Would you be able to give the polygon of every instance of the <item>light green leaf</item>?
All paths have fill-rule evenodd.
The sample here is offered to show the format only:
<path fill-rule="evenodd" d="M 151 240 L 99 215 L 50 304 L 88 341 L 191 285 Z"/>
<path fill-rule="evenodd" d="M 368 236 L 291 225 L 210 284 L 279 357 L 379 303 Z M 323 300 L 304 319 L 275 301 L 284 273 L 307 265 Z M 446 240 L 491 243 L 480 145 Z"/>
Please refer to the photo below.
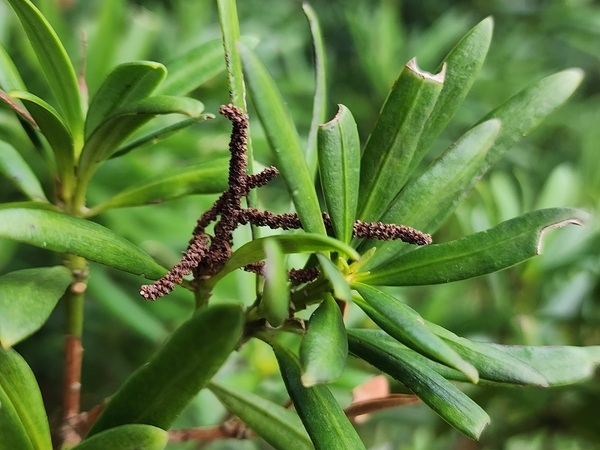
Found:
<path fill-rule="evenodd" d="M 295 235 L 278 235 L 265 238 L 256 239 L 244 245 L 234 252 L 231 257 L 220 271 L 205 282 L 208 287 L 212 287 L 223 277 L 232 271 L 245 266 L 254 262 L 265 260 L 265 254 L 263 242 L 267 239 L 271 239 L 276 240 L 284 254 L 297 253 L 313 253 L 330 251 L 339 253 L 349 258 L 357 260 L 359 256 L 353 248 L 337 240 L 324 235 L 304 233 Z"/>
<path fill-rule="evenodd" d="M 276 239 L 267 239 L 263 240 L 265 259 L 264 273 L 265 283 L 262 298 L 258 308 L 259 314 L 266 318 L 268 323 L 274 327 L 278 327 L 282 325 L 289 314 L 290 302 L 290 295 L 288 287 L 288 279 L 284 255 Z"/>
<path fill-rule="evenodd" d="M 49 426 L 40 391 L 34 375 L 24 359 L 15 351 L 11 349 L 5 350 L 0 348 L 0 445 L 7 449 L 52 449 Z"/>
<path fill-rule="evenodd" d="M 232 389 L 223 385 L 212 382 L 207 386 L 230 412 L 239 418 L 269 444 L 279 450 L 287 450 L 292 442 L 295 450 L 309 450 L 314 448 L 298 416 L 290 410 L 278 404 L 251 393 Z"/>
<path fill-rule="evenodd" d="M 219 18 L 222 36 L 222 42 L 225 52 L 225 61 L 230 98 L 231 103 L 246 111 L 245 96 L 246 93 L 244 83 L 243 70 L 240 52 L 237 47 L 240 40 L 240 32 L 236 1 L 234 0 L 218 0 L 217 5 L 219 13 Z"/>
<path fill-rule="evenodd" d="M 415 352 L 390 339 L 385 339 L 385 334 L 375 330 L 348 330 L 349 351 L 401 382 L 453 427 L 473 439 L 478 439 L 490 420 L 489 416 L 474 402 L 451 383 L 431 369 L 429 365 L 422 363 L 418 357 L 414 357 Z"/>
<path fill-rule="evenodd" d="M 108 449 L 115 450 L 137 450 L 141 449 L 148 450 L 161 450 L 165 448 L 168 442 L 168 432 L 162 429 L 153 426 L 140 424 L 129 424 L 127 425 L 119 426 L 106 430 L 86 439 L 72 449 L 75 450 L 104 450 Z"/>
<path fill-rule="evenodd" d="M 348 351 L 348 346 L 345 327 L 340 309 L 338 305 L 331 295 L 327 295 L 310 317 L 307 330 L 302 340 L 300 348 L 300 357 L 303 373 L 301 378 L 302 384 L 306 387 L 334 381 L 340 377 L 345 367 Z"/>
<path fill-rule="evenodd" d="M 146 364 L 133 373 L 112 398 L 106 408 L 92 427 L 87 436 L 92 436 L 104 430 L 129 423 L 142 423 L 168 429 L 181 412 L 196 395 L 209 381 L 237 346 L 242 336 L 244 319 L 240 306 L 220 304 L 199 310 L 194 317 L 181 325 Z"/>
<path fill-rule="evenodd" d="M 113 69 L 101 86 L 90 103 L 85 124 L 85 135 L 87 140 L 100 124 L 113 115 L 115 111 L 129 104 L 134 103 L 149 96 L 165 78 L 167 74 L 166 68 L 160 63 L 148 61 L 141 61 L 122 64 Z"/>
<path fill-rule="evenodd" d="M 445 69 L 434 75 L 420 70 L 413 58 L 404 68 L 388 96 L 378 120 L 367 142 L 362 156 L 359 197 L 358 218 L 367 221 L 377 221 L 386 210 L 390 202 L 403 187 L 409 174 L 408 169 L 422 132 L 431 114 L 444 83 Z"/>
<path fill-rule="evenodd" d="M 29 336 L 42 327 L 57 303 L 71 282 L 71 275 L 70 270 L 63 266 L 57 266 L 50 268 L 26 269 L 9 273 L 0 277 L 0 343 L 3 348 L 9 348 Z"/>
<path fill-rule="evenodd" d="M 177 169 L 173 173 L 169 173 L 154 180 L 126 190 L 92 208 L 87 212 L 86 216 L 90 217 L 108 209 L 159 203 L 190 195 L 203 194 L 213 194 L 221 192 L 228 188 L 228 159 L 219 159 L 210 162 Z"/>
<path fill-rule="evenodd" d="M 13 61 L 10 57 L 5 48 L 0 43 L 0 89 L 6 92 L 14 90 L 26 91 L 26 87 Z"/>
<path fill-rule="evenodd" d="M 484 162 L 486 153 L 493 144 L 500 128 L 499 120 L 491 120 L 474 127 L 453 144 L 418 177 L 409 183 L 396 197 L 380 220 L 385 223 L 402 223 L 428 233 L 434 233 L 477 183 L 480 169 Z M 377 251 L 363 270 L 367 271 L 414 247 L 399 241 L 388 241 L 380 242 L 366 241 L 359 249 L 363 250 L 377 246 Z"/>
<path fill-rule="evenodd" d="M 478 383 L 479 375 L 477 369 L 463 358 L 451 347 L 440 338 L 426 328 L 424 319 L 415 311 L 407 305 L 399 301 L 392 296 L 368 285 L 357 284 L 352 287 L 357 290 L 361 297 L 355 297 L 354 302 L 378 325 L 391 336 L 414 350 L 432 359 L 436 360 L 465 374 L 471 382 Z"/>
<path fill-rule="evenodd" d="M 302 7 L 311 31 L 314 53 L 315 87 L 313 102 L 313 107 L 311 125 L 307 145 L 306 159 L 310 173 L 315 175 L 317 167 L 317 136 L 319 127 L 326 119 L 327 82 L 326 69 L 327 64 L 326 57 L 325 46 L 320 25 L 316 13 L 309 3 L 302 1 Z"/>
<path fill-rule="evenodd" d="M 445 63 L 447 68 L 444 85 L 429 119 L 422 133 L 418 147 L 410 164 L 409 173 L 416 167 L 436 138 L 452 118 L 471 88 L 483 64 L 491 42 L 493 30 L 493 19 L 489 16 L 471 29 L 447 55 L 437 70 L 441 70 Z"/>
<path fill-rule="evenodd" d="M 64 119 L 73 137 L 76 149 L 81 147 L 83 140 L 83 114 L 77 78 L 72 64 L 60 40 L 48 22 L 36 7 L 28 0 L 7 0 L 16 13 L 35 52 L 50 87 L 59 105 Z"/>
<path fill-rule="evenodd" d="M 331 260 L 324 255 L 319 253 L 317 257 L 325 278 L 329 280 L 333 291 L 333 295 L 335 299 L 351 302 L 353 298 L 349 284 L 340 270 Z"/>
<path fill-rule="evenodd" d="M 18 188 L 33 201 L 48 202 L 43 190 L 38 179 L 29 166 L 19 153 L 9 144 L 0 140 L 0 172 Z"/>
<path fill-rule="evenodd" d="M 368 272 L 357 274 L 355 280 L 362 283 L 378 285 L 416 285 L 437 284 L 466 279 L 490 273 L 510 267 L 541 253 L 541 239 L 545 231 L 569 224 L 582 225 L 588 215 L 582 211 L 570 208 L 557 208 L 541 210 L 529 213 L 502 223 L 496 227 L 450 242 L 425 246 L 404 254 Z"/>
<path fill-rule="evenodd" d="M 192 49 L 181 56 L 166 64 L 168 71 L 168 76 L 158 89 L 157 93 L 166 95 L 179 96 L 188 94 L 208 81 L 220 73 L 224 70 L 224 60 L 223 45 L 220 39 L 216 39 L 202 44 Z"/>
<path fill-rule="evenodd" d="M 11 239 L 57 252 L 65 252 L 72 253 L 117 269 L 144 276 L 150 279 L 157 279 L 165 274 L 166 270 L 158 264 L 146 253 L 130 242 L 115 234 L 110 230 L 98 224 L 85 220 L 47 210 L 19 208 L 0 209 L 0 237 Z"/>
<path fill-rule="evenodd" d="M 358 190 L 360 179 L 360 141 L 357 126 L 351 113 L 344 105 L 339 105 L 338 113 L 331 121 L 319 127 L 318 136 L 318 148 L 319 170 L 325 201 L 332 223 L 334 234 L 339 240 L 347 243 L 351 241 L 358 202 Z"/>
<path fill-rule="evenodd" d="M 326 234 L 321 212 L 312 177 L 308 168 L 297 131 L 290 114 L 273 80 L 260 60 L 246 47 L 240 44 L 240 51 L 249 90 L 259 118 L 264 129 L 278 167 L 286 184 L 305 231 L 311 233 Z"/>
<path fill-rule="evenodd" d="M 301 379 L 301 367 L 297 357 L 288 350 L 278 344 L 274 343 L 273 349 L 279 365 L 286 388 L 303 423 L 316 449 L 340 449 L 348 450 L 365 448 L 354 428 L 327 387 L 323 385 L 317 385 L 310 387 L 303 386 Z"/>

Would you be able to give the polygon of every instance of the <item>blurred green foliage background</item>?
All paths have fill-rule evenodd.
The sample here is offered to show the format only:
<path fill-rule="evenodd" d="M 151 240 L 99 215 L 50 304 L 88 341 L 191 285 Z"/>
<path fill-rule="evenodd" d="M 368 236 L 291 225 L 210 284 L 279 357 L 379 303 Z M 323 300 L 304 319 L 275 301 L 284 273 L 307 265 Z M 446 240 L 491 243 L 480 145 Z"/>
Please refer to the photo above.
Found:
<path fill-rule="evenodd" d="M 430 152 L 431 160 L 481 116 L 536 79 L 573 66 L 584 68 L 587 77 L 573 99 L 520 144 L 484 179 L 433 240 L 443 241 L 478 231 L 528 211 L 551 206 L 578 206 L 593 214 L 586 228 L 567 227 L 546 236 L 543 256 L 515 268 L 473 280 L 441 286 L 403 289 L 395 293 L 425 317 L 463 336 L 501 343 L 587 345 L 600 344 L 600 232 L 595 216 L 600 207 L 600 5 L 592 0 L 461 0 L 370 0 L 314 0 L 312 4 L 320 18 L 328 51 L 329 116 L 333 116 L 338 102 L 347 105 L 355 116 L 364 142 L 387 92 L 404 64 L 415 55 L 421 68 L 434 71 L 443 56 L 467 30 L 489 14 L 495 18 L 495 37 L 480 77 L 457 115 Z M 370 449 L 592 449 L 600 442 L 600 380 L 598 376 L 587 384 L 561 389 L 531 389 L 469 388 L 469 394 L 492 416 L 492 423 L 478 444 L 461 436 L 420 404 L 379 413 L 358 427 Z M 76 65 L 84 65 L 90 95 L 115 64 L 144 58 L 164 63 L 198 44 L 220 36 L 215 4 L 205 1 L 43 0 L 35 2 L 54 26 Z M 90 408 L 112 394 L 128 375 L 143 362 L 165 336 L 193 312 L 193 298 L 181 291 L 153 304 L 138 298 L 139 278 L 92 265 L 84 336 L 83 409 Z M 310 34 L 298 0 L 247 0 L 238 2 L 242 31 L 273 73 L 301 132 L 308 130 L 314 89 Z M 95 178 L 88 204 L 93 204 L 153 175 L 227 154 L 229 123 L 218 119 L 184 131 L 154 145 L 109 162 Z M 114 210 L 100 216 L 98 220 L 121 235 L 137 243 L 167 267 L 177 262 L 197 218 L 215 199 L 199 196 L 163 204 Z M 59 306 L 44 329 L 18 347 L 37 375 L 50 416 L 58 414 L 61 388 L 64 311 Z M 251 343 L 218 375 L 231 383 L 284 402 L 284 394 L 275 363 L 261 343 Z M 0 2 L 0 41 L 10 51 L 32 92 L 46 95 L 34 58 L 8 5 Z M 53 253 L 0 240 L 0 273 L 52 262 Z M 178 422 L 179 427 L 215 424 L 221 420 L 222 407 L 204 391 Z M 38 150 L 29 147 L 11 111 L 0 106 L 0 137 L 21 150 L 34 168 L 40 167 Z M 216 301 L 251 301 L 253 277 L 235 273 L 215 294 Z M 223 71 L 193 94 L 213 113 L 229 99 Z M 280 181 L 262 190 L 260 200 L 272 210 L 285 210 L 288 198 Z M 262 130 L 255 124 L 251 131 L 256 157 L 260 164 L 271 164 Z M 349 388 L 366 379 L 364 368 L 354 368 L 337 385 Z M 209 443 L 202 448 L 257 448 L 266 444 L 238 441 Z M 0 178 L 1 201 L 21 200 L 8 181 Z M 197 448 L 197 444 L 187 443 L 172 448 Z"/>

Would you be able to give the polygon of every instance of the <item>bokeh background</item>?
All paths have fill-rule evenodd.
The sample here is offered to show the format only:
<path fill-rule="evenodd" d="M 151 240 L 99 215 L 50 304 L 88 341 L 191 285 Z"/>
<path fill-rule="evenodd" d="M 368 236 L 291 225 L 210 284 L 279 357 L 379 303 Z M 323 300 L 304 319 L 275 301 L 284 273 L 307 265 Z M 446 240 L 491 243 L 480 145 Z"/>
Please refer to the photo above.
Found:
<path fill-rule="evenodd" d="M 447 285 L 393 291 L 427 318 L 463 336 L 508 344 L 563 345 L 600 345 L 600 232 L 596 217 L 600 206 L 600 4 L 592 0 L 406 0 L 315 0 L 311 3 L 321 20 L 327 51 L 329 118 L 339 102 L 351 108 L 364 143 L 389 89 L 404 64 L 415 55 L 420 68 L 434 71 L 445 54 L 475 23 L 492 14 L 495 22 L 494 39 L 480 77 L 450 125 L 434 145 L 428 157 L 430 161 L 480 117 L 535 80 L 570 67 L 582 67 L 587 77 L 572 99 L 515 147 L 481 182 L 435 237 L 440 242 L 481 230 L 528 211 L 551 206 L 577 206 L 591 213 L 590 223 L 584 228 L 569 227 L 549 233 L 544 240 L 544 255 L 500 273 Z M 464 387 L 493 419 L 479 443 L 461 436 L 423 405 L 411 406 L 375 414 L 358 428 L 370 449 L 592 449 L 600 447 L 600 380 L 599 376 L 579 386 L 557 389 Z M 165 63 L 195 46 L 220 35 L 215 2 L 190 0 L 155 1 L 99 0 L 34 0 L 55 28 L 77 67 L 84 67 L 90 96 L 114 65 L 122 62 L 144 59 Z M 137 295 L 140 279 L 92 264 L 84 334 L 83 409 L 90 408 L 112 394 L 133 370 L 142 364 L 169 333 L 193 311 L 193 299 L 182 290 L 155 303 L 144 303 Z M 298 0 L 246 0 L 238 2 L 242 32 L 271 70 L 304 138 L 310 123 L 314 82 L 310 33 Z M 88 204 L 103 200 L 129 186 L 163 172 L 227 154 L 229 124 L 220 117 L 105 164 L 94 180 Z M 163 204 L 110 211 L 98 217 L 98 221 L 141 246 L 167 267 L 177 262 L 198 216 L 215 200 L 212 196 L 195 196 Z M 59 304 L 45 328 L 16 348 L 29 362 L 38 378 L 51 419 L 58 416 L 60 405 L 64 312 Z M 225 382 L 284 402 L 286 397 L 270 351 L 259 343 L 251 343 L 230 361 L 218 376 Z M 0 1 L 0 41 L 16 62 L 29 89 L 45 98 L 49 95 L 18 23 L 6 3 Z M 0 239 L 0 273 L 59 262 L 55 254 Z M 0 136 L 22 151 L 50 188 L 38 150 L 32 147 L 8 109 L 0 105 Z M 215 399 L 203 391 L 177 423 L 178 427 L 218 424 L 225 414 Z M 215 301 L 252 302 L 253 277 L 236 273 L 225 280 L 215 294 Z M 228 100 L 225 73 L 221 72 L 193 94 L 213 113 Z M 334 389 L 342 403 L 350 401 L 349 389 L 369 378 L 369 368 L 352 364 Z M 197 443 L 174 444 L 170 448 L 251 449 L 268 447 L 261 441 L 221 441 L 201 445 Z M 277 182 L 261 191 L 261 204 L 273 210 L 283 210 L 289 205 L 283 185 Z M 271 164 L 268 147 L 257 121 L 252 122 L 252 141 L 259 164 Z M 22 199 L 7 180 L 0 177 L 0 202 Z M 238 235 L 240 242 L 249 237 L 243 229 Z"/>

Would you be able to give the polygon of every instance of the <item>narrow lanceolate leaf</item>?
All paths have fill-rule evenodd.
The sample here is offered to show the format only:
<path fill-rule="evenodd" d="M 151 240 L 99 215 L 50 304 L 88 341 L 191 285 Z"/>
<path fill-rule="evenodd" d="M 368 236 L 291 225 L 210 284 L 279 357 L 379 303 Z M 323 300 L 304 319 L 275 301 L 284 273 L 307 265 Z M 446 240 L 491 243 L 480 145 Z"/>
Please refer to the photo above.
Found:
<path fill-rule="evenodd" d="M 415 352 L 388 338 L 382 333 L 375 330 L 348 330 L 349 348 L 351 353 L 363 359 L 401 382 L 451 425 L 464 434 L 474 439 L 478 438 L 490 420 L 489 416 L 474 402 L 451 383 L 430 368 L 430 366 L 420 361 L 419 357 L 414 357 Z"/>
<path fill-rule="evenodd" d="M 73 450 L 104 450 L 108 449 L 115 450 L 136 450 L 140 449 L 149 450 L 161 450 L 165 448 L 168 442 L 168 432 L 162 429 L 153 426 L 140 424 L 130 424 L 112 428 L 97 434 L 85 440 L 73 448 Z"/>
<path fill-rule="evenodd" d="M 508 100 L 503 104 L 485 116 L 481 121 L 496 118 L 502 120 L 502 129 L 494 145 L 486 157 L 486 162 L 481 171 L 481 175 L 500 159 L 504 153 L 508 150 L 518 141 L 528 134 L 548 115 L 568 99 L 583 79 L 583 72 L 579 69 L 569 69 L 544 78 L 534 83 Z"/>
<path fill-rule="evenodd" d="M 357 126 L 351 113 L 344 105 L 339 105 L 338 113 L 331 121 L 319 127 L 318 138 L 318 148 L 319 170 L 325 201 L 332 223 L 334 234 L 339 240 L 347 243 L 351 241 L 358 200 L 358 190 L 360 178 L 360 143 Z"/>
<path fill-rule="evenodd" d="M 443 339 L 458 353 L 477 368 L 482 379 L 493 382 L 526 385 L 544 386 L 548 386 L 548 382 L 544 376 L 533 366 L 497 349 L 494 345 L 472 341 L 458 336 L 451 332 L 437 325 L 427 322 L 426 327 Z"/>
<path fill-rule="evenodd" d="M 355 297 L 354 301 L 368 316 L 388 334 L 414 350 L 432 359 L 436 360 L 465 374 L 471 382 L 477 383 L 479 378 L 478 370 L 463 358 L 451 347 L 427 328 L 423 319 L 419 314 L 407 305 L 399 301 L 390 295 L 368 285 L 357 284 L 352 286 L 360 293 L 361 297 Z"/>
<path fill-rule="evenodd" d="M 30 199 L 34 201 L 44 202 L 48 202 L 43 190 L 38 179 L 29 166 L 18 152 L 9 144 L 0 140 L 0 172 Z"/>
<path fill-rule="evenodd" d="M 327 98 L 326 73 L 326 55 L 324 42 L 321 29 L 318 18 L 314 10 L 307 2 L 303 2 L 302 7 L 310 28 L 313 43 L 314 53 L 315 87 L 314 93 L 312 117 L 310 131 L 308 137 L 306 159 L 311 175 L 316 174 L 317 164 L 317 136 L 319 125 L 323 123 L 326 119 L 326 102 Z"/>
<path fill-rule="evenodd" d="M 220 159 L 210 162 L 182 168 L 175 170 L 175 174 L 168 174 L 154 180 L 126 190 L 89 210 L 86 216 L 90 217 L 106 210 L 116 208 L 160 203 L 189 195 L 204 194 L 214 194 L 226 190 L 228 186 L 228 159 Z"/>
<path fill-rule="evenodd" d="M 50 268 L 26 269 L 9 273 L 0 277 L 0 345 L 4 348 L 10 347 L 24 339 L 42 327 L 57 303 L 71 282 L 71 271 L 62 265 Z"/>
<path fill-rule="evenodd" d="M 493 144 L 501 126 L 499 120 L 491 120 L 474 127 L 453 144 L 418 177 L 410 182 L 396 197 L 380 220 L 385 223 L 402 223 L 428 233 L 434 233 L 455 209 L 478 181 L 478 174 L 485 160 L 486 153 Z M 388 241 L 380 242 L 366 241 L 361 250 L 377 246 L 377 251 L 364 267 L 365 272 L 414 247 L 399 241 Z"/>
<path fill-rule="evenodd" d="M 443 85 L 445 69 L 434 75 L 420 70 L 414 59 L 405 66 L 387 98 L 377 122 L 367 142 L 362 156 L 359 198 L 359 218 L 368 221 L 378 220 L 385 211 L 390 202 L 401 189 L 409 175 L 408 169 L 423 130 L 430 116 Z"/>
<path fill-rule="evenodd" d="M 3 91 L 8 92 L 15 90 L 25 91 L 26 87 L 13 61 L 10 57 L 5 48 L 0 44 L 0 87 Z"/>
<path fill-rule="evenodd" d="M 85 132 L 86 140 L 95 131 L 97 127 L 109 117 L 113 115 L 116 110 L 127 104 L 136 102 L 149 96 L 164 79 L 167 73 L 166 69 L 161 63 L 147 61 L 124 63 L 116 67 L 108 76 L 90 103 L 85 122 Z"/>
<path fill-rule="evenodd" d="M 348 350 L 346 331 L 340 308 L 332 296 L 328 295 L 310 317 L 307 330 L 302 340 L 300 348 L 300 358 L 303 371 L 301 379 L 303 386 L 308 387 L 318 384 L 333 382 L 340 377 L 345 367 Z"/>
<path fill-rule="evenodd" d="M 366 449 L 354 428 L 327 387 L 323 385 L 317 385 L 310 387 L 305 387 L 301 381 L 301 367 L 297 357 L 285 348 L 279 345 L 274 345 L 274 350 L 286 388 L 303 423 L 316 449 L 337 449 L 341 450 Z"/>
<path fill-rule="evenodd" d="M 223 385 L 212 382 L 207 386 L 230 412 L 241 419 L 245 425 L 249 427 L 274 448 L 280 450 L 288 450 L 291 442 L 295 450 L 309 450 L 314 448 L 306 431 L 297 415 L 289 409 L 251 393 L 232 389 Z"/>
<path fill-rule="evenodd" d="M 493 19 L 489 16 L 471 29 L 447 55 L 439 69 L 445 64 L 447 69 L 443 88 L 436 102 L 435 106 L 422 134 L 416 151 L 411 162 L 409 172 L 416 167 L 438 135 L 450 121 L 463 100 L 470 90 L 482 66 L 490 46 L 493 30 Z"/>
<path fill-rule="evenodd" d="M 317 257 L 325 278 L 329 280 L 333 293 L 335 299 L 351 302 L 353 298 L 349 284 L 340 270 L 330 259 L 323 254 L 319 253 Z"/>
<path fill-rule="evenodd" d="M 273 239 L 265 239 L 263 243 L 265 255 L 265 262 L 264 271 L 265 283 L 262 298 L 258 310 L 259 314 L 267 319 L 267 321 L 271 326 L 276 327 L 281 326 L 289 315 L 290 301 L 290 295 L 288 287 L 288 278 L 286 268 L 284 255 L 277 241 Z"/>
<path fill-rule="evenodd" d="M 224 276 L 232 271 L 245 266 L 251 263 L 264 260 L 265 256 L 265 252 L 263 243 L 265 239 L 275 239 L 280 246 L 284 254 L 297 253 L 337 252 L 351 259 L 357 260 L 359 256 L 357 252 L 350 246 L 330 237 L 318 234 L 305 233 L 296 235 L 283 235 L 271 236 L 267 238 L 256 239 L 244 245 L 234 252 L 231 257 L 220 271 L 205 282 L 209 286 L 213 286 Z"/>
<path fill-rule="evenodd" d="M 297 131 L 290 114 L 273 80 L 267 70 L 257 56 L 244 46 L 240 46 L 240 51 L 249 89 L 260 120 L 272 150 L 277 162 L 277 166 L 283 177 L 305 231 L 312 233 L 326 234 L 321 212 L 312 177 L 308 168 Z"/>
<path fill-rule="evenodd" d="M 166 79 L 160 86 L 157 91 L 158 94 L 177 96 L 186 95 L 202 85 L 223 71 L 223 62 L 224 58 L 223 49 L 223 45 L 220 39 L 216 39 L 202 44 L 194 48 L 167 64 L 168 71 L 168 75 Z"/>
<path fill-rule="evenodd" d="M 555 208 L 535 211 L 505 222 L 491 229 L 449 242 L 422 247 L 402 255 L 368 272 L 357 274 L 355 279 L 360 282 L 378 285 L 418 285 L 437 284 L 466 279 L 490 273 L 510 267 L 541 253 L 541 240 L 545 231 L 569 224 L 582 225 L 588 215 L 582 211 L 570 208 Z"/>
<path fill-rule="evenodd" d="M 26 107 L 35 121 L 41 132 L 47 140 L 54 154 L 58 171 L 61 181 L 67 189 L 71 189 L 74 181 L 74 145 L 73 138 L 63 119 L 53 107 L 40 98 L 28 92 L 21 91 L 11 92 L 11 97 L 20 99 Z"/>
<path fill-rule="evenodd" d="M 40 391 L 34 375 L 24 359 L 15 351 L 11 349 L 5 350 L 0 348 L 0 442 L 4 449 L 52 449 L 49 426 Z"/>
<path fill-rule="evenodd" d="M 28 0 L 8 0 L 18 17 L 36 54 L 48 83 L 54 94 L 68 128 L 73 136 L 76 143 L 76 147 L 80 148 L 83 140 L 83 114 L 78 84 L 75 71 L 63 46 L 53 29 L 37 8 Z"/>
<path fill-rule="evenodd" d="M 131 423 L 141 423 L 155 426 L 166 430 L 193 398 L 208 382 L 235 348 L 242 336 L 244 319 L 241 307 L 234 305 L 215 305 L 202 310 L 176 330 L 173 334 L 154 355 L 148 363 L 133 373 L 112 398 L 106 408 L 93 426 L 88 435 L 91 436 L 110 428 Z"/>
<path fill-rule="evenodd" d="M 234 0 L 218 0 L 217 5 L 219 13 L 219 18 L 222 36 L 223 38 L 222 45 L 225 51 L 225 60 L 231 103 L 246 111 L 245 89 L 242 64 L 239 50 L 237 46 L 240 39 L 240 32 L 236 1 Z"/>
<path fill-rule="evenodd" d="M 0 209 L 0 237 L 6 238 L 62 253 L 66 252 L 75 254 L 85 258 L 117 269 L 144 276 L 150 279 L 158 279 L 168 271 L 159 265 L 146 253 L 138 247 L 117 235 L 110 230 L 96 223 L 48 210 L 21 208 Z"/>

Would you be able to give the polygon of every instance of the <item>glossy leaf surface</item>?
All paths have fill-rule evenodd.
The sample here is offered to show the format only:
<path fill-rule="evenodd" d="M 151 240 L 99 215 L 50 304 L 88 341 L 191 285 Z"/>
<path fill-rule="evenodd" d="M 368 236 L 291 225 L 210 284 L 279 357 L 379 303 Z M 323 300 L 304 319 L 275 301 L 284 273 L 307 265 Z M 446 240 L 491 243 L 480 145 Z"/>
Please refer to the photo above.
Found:
<path fill-rule="evenodd" d="M 137 450 L 141 449 L 148 450 L 161 450 L 165 448 L 168 442 L 168 432 L 154 426 L 139 424 L 127 424 L 129 425 L 118 426 L 99 433 L 85 440 L 73 448 L 73 450 L 104 450 L 108 449 L 115 450 Z"/>
<path fill-rule="evenodd" d="M 25 269 L 9 273 L 0 277 L 0 345 L 4 348 L 10 347 L 26 338 L 42 327 L 59 300 L 71 282 L 71 271 L 62 265 L 49 268 Z"/>
<path fill-rule="evenodd" d="M 130 242 L 117 235 L 110 230 L 98 224 L 71 216 L 46 210 L 21 208 L 0 209 L 0 237 L 11 239 L 57 252 L 66 252 L 75 254 L 85 258 L 117 269 L 155 279 L 159 278 L 165 274 L 166 270 L 158 264 L 145 252 Z"/>
<path fill-rule="evenodd" d="M 264 275 L 265 281 L 262 298 L 258 309 L 260 314 L 264 316 L 269 324 L 274 327 L 281 326 L 284 322 L 288 315 L 290 306 L 290 296 L 288 286 L 288 278 L 284 255 L 277 241 L 272 239 L 265 239 L 263 243 L 265 255 Z"/>
<path fill-rule="evenodd" d="M 117 426 L 132 423 L 141 423 L 168 429 L 173 422 L 192 399 L 208 382 L 225 361 L 237 345 L 242 336 L 244 318 L 240 306 L 222 304 L 203 309 L 177 329 L 173 334 L 153 356 L 148 363 L 140 368 L 130 376 L 113 397 L 90 431 L 89 437 L 102 431 Z"/>

